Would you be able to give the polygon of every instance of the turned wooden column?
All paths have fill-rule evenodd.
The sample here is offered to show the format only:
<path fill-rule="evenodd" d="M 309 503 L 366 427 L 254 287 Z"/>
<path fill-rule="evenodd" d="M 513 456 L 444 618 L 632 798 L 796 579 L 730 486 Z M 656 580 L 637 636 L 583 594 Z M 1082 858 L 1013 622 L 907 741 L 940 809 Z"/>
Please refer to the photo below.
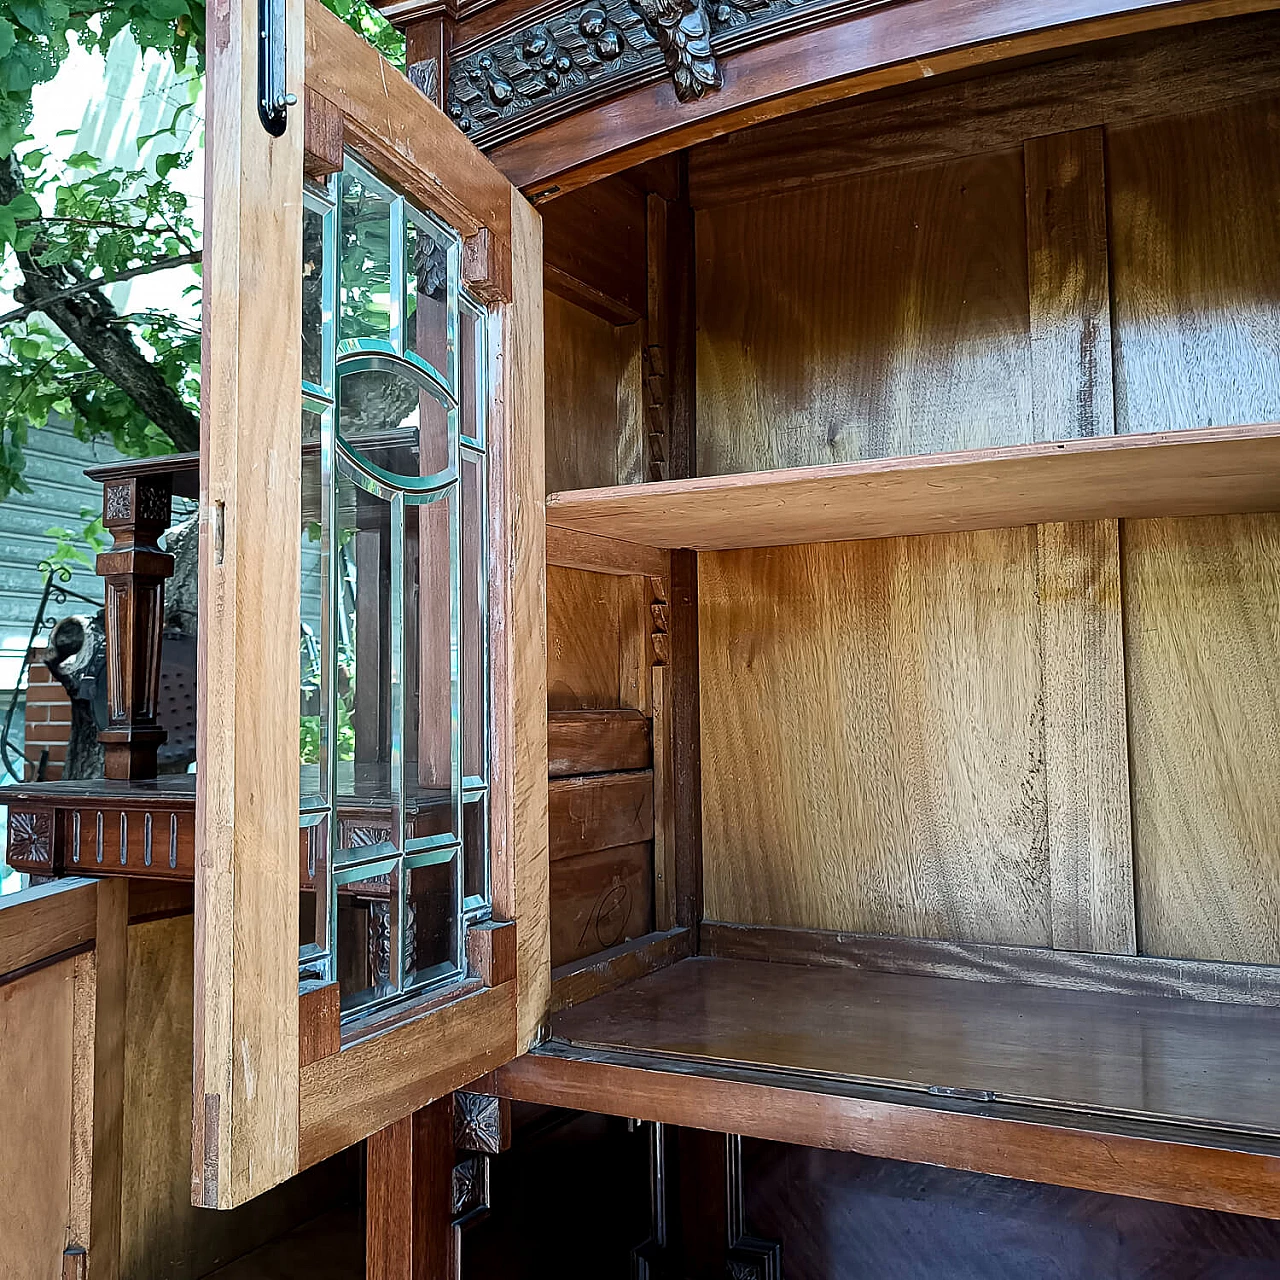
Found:
<path fill-rule="evenodd" d="M 114 539 L 112 548 L 97 557 L 96 570 L 106 583 L 105 614 L 107 673 L 108 727 L 97 735 L 105 748 L 105 777 L 120 780 L 150 779 L 157 776 L 157 750 L 167 737 L 157 720 L 164 606 L 164 581 L 173 574 L 174 559 L 157 545 L 171 519 L 172 477 L 169 473 L 115 477 L 104 482 L 103 523 Z"/>

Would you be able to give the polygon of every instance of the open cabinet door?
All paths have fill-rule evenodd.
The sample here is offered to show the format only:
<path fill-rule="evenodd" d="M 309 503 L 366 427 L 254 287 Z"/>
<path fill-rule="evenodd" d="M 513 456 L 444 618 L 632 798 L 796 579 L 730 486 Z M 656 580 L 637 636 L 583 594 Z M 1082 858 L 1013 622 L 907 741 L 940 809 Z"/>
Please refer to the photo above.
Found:
<path fill-rule="evenodd" d="M 201 704 L 197 820 L 193 1202 L 213 1208 L 234 1206 L 523 1052 L 536 1037 L 548 1000 L 541 228 L 535 212 L 429 100 L 316 0 L 236 0 L 210 9 L 201 487 Z"/>

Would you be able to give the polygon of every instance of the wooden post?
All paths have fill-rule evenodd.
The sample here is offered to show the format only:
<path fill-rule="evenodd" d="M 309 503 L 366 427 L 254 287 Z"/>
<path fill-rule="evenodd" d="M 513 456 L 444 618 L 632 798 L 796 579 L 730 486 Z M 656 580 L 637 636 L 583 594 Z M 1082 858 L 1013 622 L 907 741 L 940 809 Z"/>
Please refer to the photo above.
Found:
<path fill-rule="evenodd" d="M 103 522 L 114 538 L 112 549 L 97 556 L 96 570 L 106 583 L 105 616 L 109 726 L 97 735 L 105 750 L 105 777 L 124 781 L 157 777 L 157 751 L 168 735 L 158 724 L 158 709 L 165 580 L 173 574 L 174 558 L 157 545 L 171 518 L 172 477 L 167 474 L 116 478 L 104 484 Z"/>

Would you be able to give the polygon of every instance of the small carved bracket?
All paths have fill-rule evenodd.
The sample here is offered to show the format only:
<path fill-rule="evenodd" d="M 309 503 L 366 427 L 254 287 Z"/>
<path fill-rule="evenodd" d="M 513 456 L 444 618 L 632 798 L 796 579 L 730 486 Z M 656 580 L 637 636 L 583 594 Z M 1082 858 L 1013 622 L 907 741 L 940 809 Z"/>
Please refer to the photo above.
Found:
<path fill-rule="evenodd" d="M 511 1141 L 511 1125 L 510 1104 L 508 1100 L 479 1094 L 456 1092 L 454 1096 L 454 1141 L 457 1148 L 465 1151 L 495 1156 L 508 1148 Z"/>
<path fill-rule="evenodd" d="M 40 872 L 53 867 L 53 815 L 46 811 L 12 810 L 8 816 L 8 861 L 16 868 Z"/>
<path fill-rule="evenodd" d="M 440 81 L 438 61 L 434 58 L 427 58 L 407 65 L 407 78 L 420 92 L 432 102 L 439 106 L 439 91 Z"/>
<path fill-rule="evenodd" d="M 708 91 L 722 87 L 723 77 L 711 47 L 711 21 L 703 0 L 631 0 L 661 50 L 678 98 L 681 102 L 695 101 Z"/>
<path fill-rule="evenodd" d="M 742 1236 L 729 1250 L 726 1263 L 726 1275 L 729 1280 L 781 1280 L 781 1243 Z"/>
<path fill-rule="evenodd" d="M 471 1155 L 458 1163 L 452 1170 L 452 1220 L 454 1226 L 461 1226 L 478 1219 L 489 1211 L 490 1201 L 489 1157 L 484 1155 Z"/>

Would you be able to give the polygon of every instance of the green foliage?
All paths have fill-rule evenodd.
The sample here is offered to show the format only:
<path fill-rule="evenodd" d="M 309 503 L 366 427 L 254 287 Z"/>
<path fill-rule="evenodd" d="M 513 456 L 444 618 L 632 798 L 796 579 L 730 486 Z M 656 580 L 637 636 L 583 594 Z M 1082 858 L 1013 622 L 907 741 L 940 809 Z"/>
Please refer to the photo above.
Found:
<path fill-rule="evenodd" d="M 55 539 L 54 550 L 44 563 L 54 571 L 94 567 L 92 556 L 106 549 L 112 540 L 105 530 L 100 513 L 91 508 L 81 507 L 80 516 L 84 524 L 79 530 L 72 531 L 60 526 L 54 526 L 45 530 L 45 536 Z M 90 549 L 88 554 L 84 549 L 85 545 Z"/>
<path fill-rule="evenodd" d="M 398 32 L 365 0 L 322 0 L 325 5 L 377 49 L 382 55 L 402 70 L 405 62 L 405 44 L 403 36 Z"/>

